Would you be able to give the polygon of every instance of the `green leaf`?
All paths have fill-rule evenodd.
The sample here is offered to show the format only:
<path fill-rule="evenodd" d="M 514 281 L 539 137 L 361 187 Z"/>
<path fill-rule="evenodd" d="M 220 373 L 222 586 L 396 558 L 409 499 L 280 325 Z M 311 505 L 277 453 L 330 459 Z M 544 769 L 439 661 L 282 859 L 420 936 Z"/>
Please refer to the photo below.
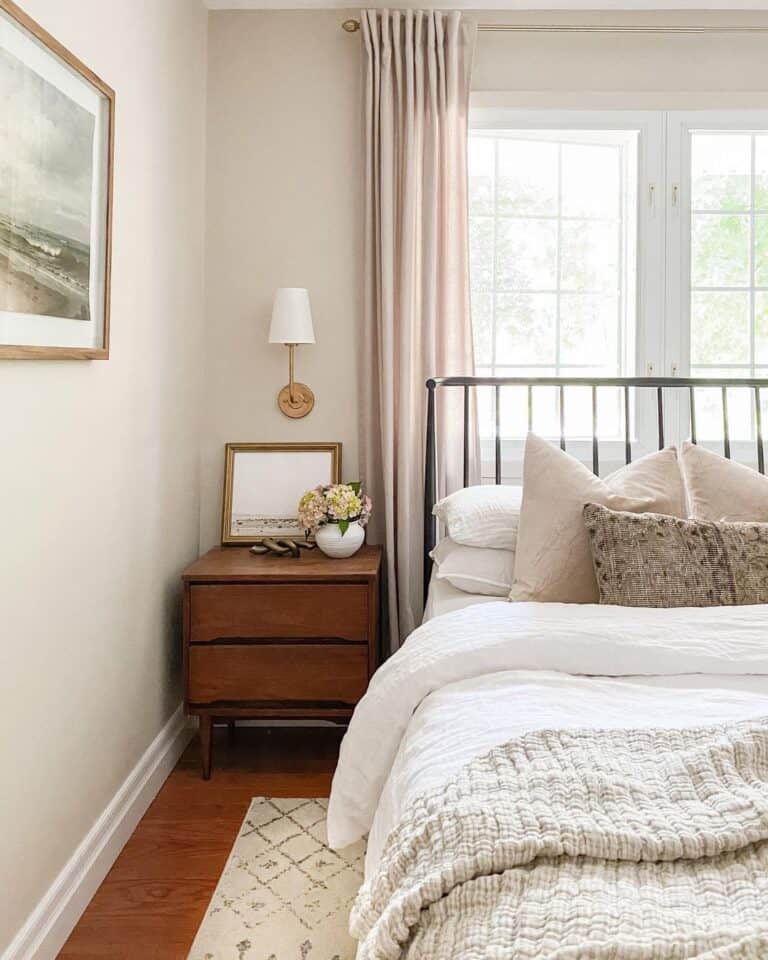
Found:
<path fill-rule="evenodd" d="M 349 520 L 340 520 L 338 525 L 342 536 L 345 534 L 349 527 Z"/>
<path fill-rule="evenodd" d="M 348 484 L 352 489 L 356 495 L 359 495 L 362 485 L 361 481 L 355 481 Z"/>

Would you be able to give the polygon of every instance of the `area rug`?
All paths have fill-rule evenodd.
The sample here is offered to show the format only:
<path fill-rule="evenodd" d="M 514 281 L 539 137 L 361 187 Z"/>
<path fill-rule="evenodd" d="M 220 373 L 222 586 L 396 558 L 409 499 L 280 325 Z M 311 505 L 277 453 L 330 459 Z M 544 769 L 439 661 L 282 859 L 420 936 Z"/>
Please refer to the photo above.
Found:
<path fill-rule="evenodd" d="M 348 916 L 363 876 L 364 844 L 360 842 L 336 853 L 326 846 L 326 799 L 257 798 L 252 801 L 187 960 L 354 960 L 356 944 L 348 932 Z"/>

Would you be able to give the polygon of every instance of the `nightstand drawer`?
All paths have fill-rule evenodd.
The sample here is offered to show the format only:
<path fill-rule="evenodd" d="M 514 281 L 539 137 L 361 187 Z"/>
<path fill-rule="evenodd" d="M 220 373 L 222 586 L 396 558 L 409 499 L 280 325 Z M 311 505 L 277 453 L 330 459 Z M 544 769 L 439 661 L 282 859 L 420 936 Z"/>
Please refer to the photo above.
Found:
<path fill-rule="evenodd" d="M 365 644 L 255 644 L 198 645 L 189 648 L 188 698 L 190 702 L 201 704 L 226 701 L 336 701 L 353 705 L 365 691 L 368 679 L 368 650 Z"/>
<path fill-rule="evenodd" d="M 210 642 L 219 639 L 282 638 L 319 638 L 358 642 L 366 641 L 369 631 L 368 585 L 339 583 L 309 584 L 286 584 L 206 584 L 192 585 L 190 593 L 190 639 L 192 643 Z"/>

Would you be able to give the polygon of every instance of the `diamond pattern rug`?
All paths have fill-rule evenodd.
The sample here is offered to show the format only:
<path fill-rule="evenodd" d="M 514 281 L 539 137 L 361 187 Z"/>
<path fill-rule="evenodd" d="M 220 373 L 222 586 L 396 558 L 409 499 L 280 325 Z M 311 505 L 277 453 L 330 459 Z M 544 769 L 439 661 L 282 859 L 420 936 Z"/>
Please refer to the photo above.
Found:
<path fill-rule="evenodd" d="M 336 853 L 326 846 L 326 799 L 257 798 L 252 801 L 187 960 L 353 960 L 357 946 L 348 933 L 348 916 L 363 877 L 364 846 L 362 841 Z"/>

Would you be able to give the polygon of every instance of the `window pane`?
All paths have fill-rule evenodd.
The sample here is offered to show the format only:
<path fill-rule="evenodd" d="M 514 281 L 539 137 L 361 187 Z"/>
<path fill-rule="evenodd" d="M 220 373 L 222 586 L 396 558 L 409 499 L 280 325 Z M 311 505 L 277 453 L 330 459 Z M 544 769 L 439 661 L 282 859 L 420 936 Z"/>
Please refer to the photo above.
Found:
<path fill-rule="evenodd" d="M 468 155 L 469 199 L 470 215 L 493 215 L 494 189 L 495 144 L 493 139 L 486 137 L 472 137 L 469 142 Z"/>
<path fill-rule="evenodd" d="M 471 297 L 472 322 L 476 365 L 492 364 L 493 330 L 493 299 L 491 294 L 480 292 L 473 290 Z"/>
<path fill-rule="evenodd" d="M 694 210 L 747 210 L 750 204 L 751 154 L 751 139 L 749 135 L 739 134 L 709 134 L 697 133 L 692 135 L 691 150 L 692 178 L 692 206 Z"/>
<path fill-rule="evenodd" d="M 494 247 L 494 222 L 491 218 L 470 217 L 470 227 L 469 244 L 471 285 L 473 290 L 491 291 L 493 287 Z"/>
<path fill-rule="evenodd" d="M 755 300 L 755 314 L 754 327 L 755 349 L 755 363 L 768 364 L 768 293 L 762 292 L 756 292 L 754 296 Z M 762 376 L 760 373 L 755 376 Z"/>
<path fill-rule="evenodd" d="M 560 344 L 560 358 L 562 364 L 601 364 L 607 368 L 606 376 L 615 374 L 617 364 L 618 300 L 615 295 L 609 297 L 584 294 L 562 294 L 560 304 L 561 327 Z"/>
<path fill-rule="evenodd" d="M 561 229 L 561 287 L 566 290 L 601 291 L 616 291 L 618 284 L 619 232 L 618 224 L 592 221 L 563 221 Z"/>
<path fill-rule="evenodd" d="M 723 215 L 693 214 L 692 219 L 692 286 L 712 287 L 717 286 L 747 286 L 749 282 L 749 216 Z"/>
<path fill-rule="evenodd" d="M 503 437 L 524 437 L 528 431 L 527 398 L 527 387 L 502 387 L 500 391 L 501 399 L 500 428 Z M 523 377 L 544 376 L 553 376 L 557 373 L 554 368 L 496 367 L 497 376 L 519 376 Z M 536 400 L 534 400 L 534 414 L 536 410 Z"/>
<path fill-rule="evenodd" d="M 756 216 L 754 224 L 754 284 L 757 286 L 768 286 L 768 217 L 764 216 Z"/>
<path fill-rule="evenodd" d="M 558 144 L 504 138 L 499 140 L 499 159 L 498 210 L 500 214 L 543 215 L 557 215 L 558 175 Z"/>
<path fill-rule="evenodd" d="M 493 407 L 493 388 L 478 387 L 475 390 L 475 394 L 477 409 L 478 423 L 481 437 L 493 436 L 495 423 Z M 476 363 L 476 376 L 489 376 L 493 374 L 489 367 L 482 367 Z"/>
<path fill-rule="evenodd" d="M 527 431 L 527 389 L 502 387 L 500 391 L 501 399 L 501 410 L 500 425 L 503 436 L 523 438 Z M 535 387 L 532 394 L 533 404 L 532 430 L 541 436 L 550 437 L 559 436 L 559 412 L 557 387 Z M 554 376 L 554 368 L 502 368 L 496 372 L 501 376 Z M 486 437 L 493 435 L 493 397 L 489 395 L 484 402 L 482 427 L 487 423 L 489 427 Z M 493 450 L 489 447 L 490 459 L 488 474 L 493 475 Z M 481 386 L 478 390 L 478 398 L 483 389 Z"/>
<path fill-rule="evenodd" d="M 497 332 L 496 353 L 507 363 L 554 363 L 556 354 L 555 320 L 557 298 L 555 294 L 523 294 L 498 294 L 496 306 L 496 328 Z"/>
<path fill-rule="evenodd" d="M 768 135 L 756 135 L 755 140 L 755 189 L 754 204 L 756 209 L 768 210 Z"/>
<path fill-rule="evenodd" d="M 606 388 L 598 391 L 598 437 L 622 436 L 624 431 L 624 408 L 622 391 L 618 388 Z"/>
<path fill-rule="evenodd" d="M 748 292 L 693 292 L 691 300 L 691 364 L 750 363 L 749 313 L 750 298 Z"/>
<path fill-rule="evenodd" d="M 533 431 L 541 436 L 553 438 L 559 436 L 559 411 L 558 390 L 554 387 L 538 387 L 533 390 L 533 421 L 532 425 Z"/>
<path fill-rule="evenodd" d="M 556 290 L 556 284 L 557 221 L 528 219 L 503 219 L 497 221 L 496 244 L 496 278 L 497 290 Z"/>
<path fill-rule="evenodd" d="M 755 364 L 768 361 L 768 295 L 759 287 L 768 287 L 768 213 L 758 213 L 768 207 L 768 130 L 732 132 L 700 131 L 691 133 L 693 207 L 744 212 L 693 213 L 691 221 L 691 367 L 695 375 L 751 377 L 756 375 Z M 717 390 L 701 409 L 709 410 L 710 424 L 701 430 L 712 430 L 718 398 Z M 734 396 L 734 404 L 747 403 L 743 396 Z M 716 288 L 738 288 L 729 291 Z"/>
<path fill-rule="evenodd" d="M 724 435 L 722 392 L 720 388 L 700 388 L 695 390 L 697 436 L 701 441 L 722 442 Z M 732 441 L 752 439 L 753 409 L 754 403 L 751 389 L 735 388 L 728 391 L 727 402 L 729 422 L 729 436 Z M 719 378 L 738 378 L 744 376 L 744 369 L 723 367 L 692 370 L 692 376 Z"/>
<path fill-rule="evenodd" d="M 592 436 L 592 390 L 588 387 L 573 387 L 565 389 L 565 420 L 566 434 L 568 438 L 588 438 Z M 602 388 L 597 392 L 598 422 L 598 435 L 600 439 L 623 436 L 623 411 L 621 391 L 613 388 Z M 573 375 L 598 378 L 610 375 L 604 367 L 592 366 L 573 371 Z"/>
<path fill-rule="evenodd" d="M 564 144 L 562 148 L 562 214 L 567 217 L 618 218 L 621 208 L 621 148 L 617 146 Z"/>

